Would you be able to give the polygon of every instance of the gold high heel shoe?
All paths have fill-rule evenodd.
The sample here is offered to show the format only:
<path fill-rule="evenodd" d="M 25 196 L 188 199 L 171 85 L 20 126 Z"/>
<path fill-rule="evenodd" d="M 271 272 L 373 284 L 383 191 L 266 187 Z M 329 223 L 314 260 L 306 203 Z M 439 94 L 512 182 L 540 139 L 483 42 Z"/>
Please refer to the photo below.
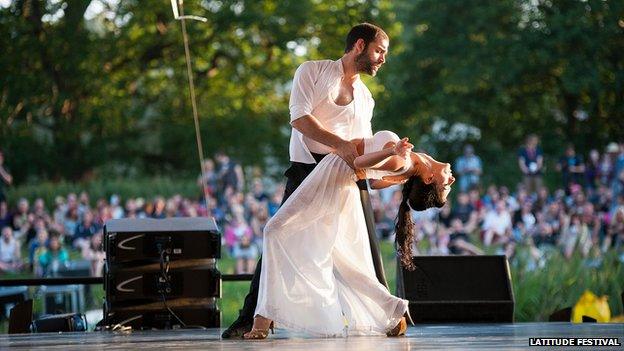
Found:
<path fill-rule="evenodd" d="M 405 335 L 405 334 L 407 330 L 407 325 L 406 318 L 402 317 L 399 323 L 391 330 L 386 333 L 387 337 L 394 337 L 401 336 Z"/>
<path fill-rule="evenodd" d="M 268 337 L 269 331 L 270 330 L 272 335 L 273 333 L 274 335 L 274 323 L 272 320 L 268 328 L 269 329 L 262 329 L 252 328 L 252 330 L 247 333 L 246 332 L 243 336 L 244 339 L 265 339 Z"/>

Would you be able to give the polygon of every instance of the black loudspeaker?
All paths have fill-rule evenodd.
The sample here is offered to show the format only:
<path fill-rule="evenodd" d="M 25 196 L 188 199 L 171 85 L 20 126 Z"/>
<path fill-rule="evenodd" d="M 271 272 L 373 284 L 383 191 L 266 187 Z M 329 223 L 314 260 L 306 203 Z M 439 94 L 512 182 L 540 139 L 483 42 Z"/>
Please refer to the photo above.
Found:
<path fill-rule="evenodd" d="M 171 329 L 182 326 L 175 316 L 165 309 L 156 309 L 137 308 L 130 310 L 110 310 L 105 312 L 107 323 L 113 327 L 116 325 L 120 325 L 138 330 L 145 329 Z M 215 306 L 207 307 L 173 307 L 171 308 L 177 317 L 190 327 L 199 326 L 207 328 L 216 328 L 220 327 L 220 310 Z"/>
<path fill-rule="evenodd" d="M 106 253 L 107 265 L 112 266 L 123 263 L 159 261 L 162 249 L 168 254 L 170 260 L 220 258 L 221 238 L 214 219 L 210 218 L 181 218 L 147 219 L 119 219 L 107 221 L 104 230 L 104 245 Z"/>
<path fill-rule="evenodd" d="M 220 327 L 220 312 L 215 304 L 221 293 L 221 273 L 217 270 L 216 261 L 220 258 L 221 237 L 213 218 L 167 218 L 165 219 L 121 219 L 107 221 L 104 230 L 104 245 L 106 252 L 104 283 L 105 292 L 104 319 L 99 325 L 110 328 L 130 327 L 134 329 L 164 329 L 189 326 Z"/>
<path fill-rule="evenodd" d="M 409 301 L 410 314 L 415 323 L 451 323 L 482 322 L 513 323 L 514 299 L 508 262 L 505 256 L 418 256 L 413 258 L 413 262 L 416 267 L 414 271 L 402 270 L 403 286 L 403 297 Z"/>
<path fill-rule="evenodd" d="M 193 268 L 178 270 L 171 270 L 167 273 L 168 279 L 163 279 L 160 271 L 145 272 L 133 267 L 129 268 L 117 269 L 107 273 L 105 277 L 105 285 L 106 299 L 112 303 L 154 301 L 161 301 L 164 294 L 168 299 L 183 297 L 196 298 L 220 297 L 221 274 L 216 268 L 201 269 Z"/>
<path fill-rule="evenodd" d="M 33 333 L 52 332 L 68 332 L 87 331 L 87 321 L 85 315 L 77 313 L 69 313 L 67 314 L 53 315 L 45 316 L 32 322 L 31 329 Z"/>
<path fill-rule="evenodd" d="M 11 334 L 29 333 L 32 320 L 33 300 L 29 299 L 19 303 L 14 307 L 10 310 L 9 327 L 8 333 Z"/>

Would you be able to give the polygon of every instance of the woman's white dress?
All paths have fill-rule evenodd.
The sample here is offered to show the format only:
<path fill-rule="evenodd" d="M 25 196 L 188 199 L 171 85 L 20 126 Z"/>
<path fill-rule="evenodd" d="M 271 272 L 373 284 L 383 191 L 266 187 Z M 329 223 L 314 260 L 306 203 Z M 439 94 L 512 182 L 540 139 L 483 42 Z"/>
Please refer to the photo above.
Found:
<path fill-rule="evenodd" d="M 365 221 L 353 170 L 338 155 L 330 154 L 323 159 L 269 221 L 264 230 L 262 268 L 256 314 L 273 320 L 278 328 L 285 328 L 317 336 L 330 337 L 353 335 L 381 335 L 396 326 L 408 308 L 408 302 L 393 295 L 376 279 Z M 400 140 L 397 135 L 388 131 L 381 131 L 365 141 L 364 153 L 381 150 L 387 142 Z M 369 170 L 366 177 L 379 179 L 385 175 L 397 173 Z"/>

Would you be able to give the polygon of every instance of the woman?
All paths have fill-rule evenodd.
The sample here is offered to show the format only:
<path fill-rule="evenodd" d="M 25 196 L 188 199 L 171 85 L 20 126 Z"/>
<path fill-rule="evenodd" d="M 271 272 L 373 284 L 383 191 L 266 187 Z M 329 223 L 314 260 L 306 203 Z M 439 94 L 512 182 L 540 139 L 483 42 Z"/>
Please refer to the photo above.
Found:
<path fill-rule="evenodd" d="M 274 322 L 289 329 L 323 337 L 347 335 L 403 335 L 407 326 L 403 317 L 407 311 L 408 301 L 392 296 L 376 278 L 364 219 L 353 171 L 341 158 L 333 154 L 325 157 L 267 224 L 264 231 L 262 268 L 258 301 L 252 330 L 243 336 L 248 339 L 260 339 L 266 337 Z M 374 186 L 380 187 L 396 184 L 404 184 L 396 229 L 398 252 L 403 266 L 412 270 L 411 249 L 413 239 L 412 220 L 408 209 L 421 210 L 434 206 L 442 207 L 454 181 L 450 171 L 450 165 L 437 162 L 428 155 L 410 152 L 413 146 L 392 132 L 383 131 L 375 134 L 373 138 L 354 141 L 360 155 L 355 161 L 356 168 L 365 170 L 366 178 L 378 180 Z"/>

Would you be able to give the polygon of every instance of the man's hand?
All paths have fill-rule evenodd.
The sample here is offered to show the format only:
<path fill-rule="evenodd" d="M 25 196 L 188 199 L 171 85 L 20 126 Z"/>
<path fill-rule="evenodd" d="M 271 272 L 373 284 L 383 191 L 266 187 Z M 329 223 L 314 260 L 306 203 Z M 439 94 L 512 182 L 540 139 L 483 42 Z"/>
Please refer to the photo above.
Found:
<path fill-rule="evenodd" d="M 357 149 L 355 145 L 349 141 L 342 140 L 335 148 L 335 153 L 341 158 L 354 170 L 354 161 L 357 156 L 359 156 Z"/>
<path fill-rule="evenodd" d="M 355 168 L 355 173 L 358 180 L 366 179 L 366 173 L 365 169 L 357 168 L 356 170 Z"/>

